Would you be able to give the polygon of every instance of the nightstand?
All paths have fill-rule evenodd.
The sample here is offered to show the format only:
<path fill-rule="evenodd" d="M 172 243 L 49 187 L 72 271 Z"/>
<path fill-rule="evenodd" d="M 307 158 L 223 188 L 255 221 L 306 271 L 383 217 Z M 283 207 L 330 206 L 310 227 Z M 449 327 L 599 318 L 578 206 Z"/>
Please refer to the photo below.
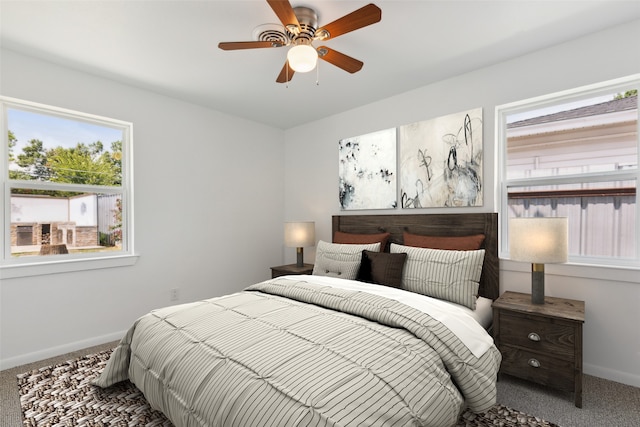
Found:
<path fill-rule="evenodd" d="M 500 372 L 538 383 L 556 389 L 574 392 L 574 402 L 576 407 L 582 408 L 582 357 L 583 353 L 582 336 L 582 329 L 584 321 L 585 302 L 561 298 L 545 297 L 545 304 L 531 304 L 531 294 L 506 292 L 493 303 L 493 319 L 495 343 L 503 357 Z"/>
<path fill-rule="evenodd" d="M 294 264 L 284 265 L 275 267 L 271 267 L 272 273 L 272 278 L 274 278 L 285 275 L 291 275 L 312 274 L 313 269 L 314 265 L 305 263 L 302 267 L 298 267 Z"/>

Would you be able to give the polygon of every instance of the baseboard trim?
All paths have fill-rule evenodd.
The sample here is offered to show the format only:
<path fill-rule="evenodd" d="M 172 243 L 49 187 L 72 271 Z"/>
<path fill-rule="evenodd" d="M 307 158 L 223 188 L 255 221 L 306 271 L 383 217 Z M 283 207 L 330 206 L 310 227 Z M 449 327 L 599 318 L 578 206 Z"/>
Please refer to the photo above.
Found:
<path fill-rule="evenodd" d="M 54 357 L 86 348 L 99 345 L 113 341 L 119 341 L 127 332 L 125 329 L 124 331 L 116 332 L 109 334 L 84 340 L 78 341 L 25 354 L 5 359 L 0 359 L 0 370 L 4 370 Z"/>
<path fill-rule="evenodd" d="M 605 379 L 640 388 L 640 375 L 636 375 L 599 366 L 590 364 L 584 364 L 583 366 L 585 375 L 586 374 Z"/>

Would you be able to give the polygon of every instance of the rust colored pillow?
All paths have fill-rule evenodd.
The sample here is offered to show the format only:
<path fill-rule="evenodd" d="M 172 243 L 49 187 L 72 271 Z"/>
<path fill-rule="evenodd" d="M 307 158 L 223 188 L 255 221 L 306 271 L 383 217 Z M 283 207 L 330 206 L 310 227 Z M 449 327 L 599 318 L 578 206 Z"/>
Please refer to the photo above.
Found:
<path fill-rule="evenodd" d="M 463 236 L 434 236 L 418 235 L 405 232 L 403 234 L 404 245 L 408 246 L 435 249 L 448 250 L 476 250 L 480 249 L 486 236 L 482 234 Z"/>
<path fill-rule="evenodd" d="M 384 252 L 390 235 L 391 234 L 387 232 L 383 233 L 369 234 L 347 233 L 346 232 L 336 231 L 333 238 L 333 243 L 348 244 L 363 244 L 380 243 L 380 252 Z"/>

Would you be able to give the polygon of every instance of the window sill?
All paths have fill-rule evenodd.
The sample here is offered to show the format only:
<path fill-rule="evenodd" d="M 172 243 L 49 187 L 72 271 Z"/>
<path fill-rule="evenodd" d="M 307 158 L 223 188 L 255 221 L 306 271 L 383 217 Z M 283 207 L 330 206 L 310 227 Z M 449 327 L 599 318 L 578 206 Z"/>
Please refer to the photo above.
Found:
<path fill-rule="evenodd" d="M 545 273 L 554 275 L 619 282 L 640 283 L 639 276 L 640 267 L 634 266 L 621 266 L 599 265 L 572 263 L 567 263 L 563 264 L 545 264 Z M 531 272 L 531 264 L 523 262 L 517 262 L 504 258 L 500 258 L 500 269 L 506 271 L 527 272 Z"/>
<path fill-rule="evenodd" d="M 108 257 L 85 259 L 78 259 L 48 262 L 0 266 L 0 280 L 24 277 L 82 271 L 108 268 L 132 266 L 137 262 L 139 255 L 135 255 L 128 254 Z"/>

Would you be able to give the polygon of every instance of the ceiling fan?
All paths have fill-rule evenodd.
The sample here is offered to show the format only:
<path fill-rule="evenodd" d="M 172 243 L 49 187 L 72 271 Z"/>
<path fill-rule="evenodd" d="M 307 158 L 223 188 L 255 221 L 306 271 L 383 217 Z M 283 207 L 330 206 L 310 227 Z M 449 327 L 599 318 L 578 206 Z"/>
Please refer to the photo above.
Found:
<path fill-rule="evenodd" d="M 381 9 L 373 4 L 369 4 L 346 15 L 322 27 L 318 27 L 318 18 L 315 10 L 305 7 L 292 7 L 288 0 L 266 0 L 283 25 L 265 24 L 258 27 L 254 30 L 254 41 L 228 42 L 220 42 L 218 48 L 225 50 L 232 50 L 262 48 L 274 48 L 286 46 L 292 46 L 289 50 L 286 61 L 276 81 L 281 84 L 291 80 L 295 72 L 305 72 L 310 71 L 315 68 L 318 57 L 350 73 L 355 73 L 362 68 L 363 62 L 325 46 L 314 47 L 312 43 L 318 41 L 322 42 L 381 21 Z"/>

